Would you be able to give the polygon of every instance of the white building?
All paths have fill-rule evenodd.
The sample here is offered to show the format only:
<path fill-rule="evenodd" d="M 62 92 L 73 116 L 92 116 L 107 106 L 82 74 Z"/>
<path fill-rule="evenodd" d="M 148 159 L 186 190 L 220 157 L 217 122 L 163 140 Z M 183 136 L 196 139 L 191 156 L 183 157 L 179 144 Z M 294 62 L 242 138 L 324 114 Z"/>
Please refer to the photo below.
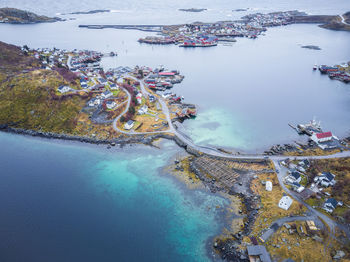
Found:
<path fill-rule="evenodd" d="M 125 130 L 129 130 L 133 128 L 134 124 L 134 121 L 133 120 L 129 120 L 128 122 L 124 124 L 124 128 Z"/>
<path fill-rule="evenodd" d="M 266 191 L 272 191 L 272 182 L 270 181 L 266 181 Z"/>
<path fill-rule="evenodd" d="M 278 206 L 283 209 L 286 210 L 288 210 L 291 205 L 293 201 L 289 196 L 283 196 L 279 202 Z"/>
<path fill-rule="evenodd" d="M 332 140 L 333 135 L 332 132 L 326 132 L 322 133 L 313 133 L 312 137 L 311 135 L 311 140 L 312 140 L 318 144 L 321 143 L 326 142 Z"/>
<path fill-rule="evenodd" d="M 147 105 L 143 105 L 138 111 L 139 114 L 142 115 L 147 113 L 148 112 L 148 108 Z"/>
<path fill-rule="evenodd" d="M 110 97 L 113 96 L 113 93 L 109 91 L 106 91 L 102 93 L 101 96 L 101 97 L 105 99 Z"/>
<path fill-rule="evenodd" d="M 88 106 L 92 107 L 97 106 L 101 104 L 101 100 L 97 98 L 93 98 L 88 102 Z"/>
<path fill-rule="evenodd" d="M 314 178 L 314 182 L 318 182 L 320 184 L 325 187 L 332 186 L 334 186 L 336 182 L 335 177 L 335 175 L 329 172 L 325 172 L 320 175 Z"/>
<path fill-rule="evenodd" d="M 107 101 L 106 103 L 106 107 L 109 109 L 114 109 L 116 106 L 117 105 L 115 101 Z"/>
<path fill-rule="evenodd" d="M 138 104 L 141 104 L 142 102 L 142 93 L 138 93 L 136 96 L 136 97 Z"/>

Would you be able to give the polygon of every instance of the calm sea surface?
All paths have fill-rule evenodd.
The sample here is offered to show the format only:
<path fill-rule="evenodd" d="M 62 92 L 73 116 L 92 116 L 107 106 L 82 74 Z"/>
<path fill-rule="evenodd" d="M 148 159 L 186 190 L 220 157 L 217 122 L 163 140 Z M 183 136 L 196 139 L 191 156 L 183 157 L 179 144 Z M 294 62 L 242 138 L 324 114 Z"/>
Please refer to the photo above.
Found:
<path fill-rule="evenodd" d="M 349 135 L 350 126 L 350 86 L 330 79 L 312 70 L 314 64 L 333 64 L 348 61 L 350 56 L 350 34 L 321 29 L 315 25 L 294 25 L 268 29 L 265 35 L 255 40 L 241 39 L 231 45 L 202 49 L 182 49 L 176 46 L 152 46 L 139 44 L 136 39 L 149 34 L 144 32 L 115 30 L 91 30 L 78 28 L 78 24 L 167 24 L 235 19 L 248 13 L 298 9 L 314 14 L 339 14 L 350 9 L 348 0 L 286 1 L 190 1 L 106 1 L 60 1 L 0 0 L 0 6 L 18 7 L 51 16 L 61 13 L 99 9 L 113 9 L 112 13 L 62 16 L 77 19 L 51 24 L 25 25 L 0 25 L 0 41 L 20 45 L 27 44 L 31 47 L 54 47 L 70 49 L 91 49 L 101 51 L 118 51 L 118 57 L 103 59 L 104 67 L 147 65 L 154 67 L 161 64 L 171 69 L 179 69 L 186 79 L 172 90 L 185 98 L 185 102 L 198 104 L 198 118 L 184 122 L 184 127 L 198 144 L 237 148 L 250 152 L 260 152 L 271 144 L 288 142 L 300 139 L 287 125 L 306 122 L 315 116 L 322 121 L 323 128 L 341 136 Z M 0 133 L 0 203 L 2 207 L 0 229 L 0 261 L 208 261 L 206 246 L 207 240 L 219 231 L 221 224 L 214 206 L 226 204 L 222 198 L 199 191 L 188 191 L 168 175 L 160 170 L 179 149 L 171 143 L 164 143 L 161 150 L 139 147 L 108 151 L 101 147 L 43 140 Z M 177 8 L 202 7 L 209 10 L 202 13 L 177 12 Z M 320 45 L 321 51 L 302 49 L 301 45 Z M 238 8 L 250 8 L 248 12 L 231 12 Z"/>
<path fill-rule="evenodd" d="M 215 206 L 224 206 L 228 202 L 220 197 L 198 190 L 189 190 L 161 169 L 167 164 L 170 156 L 178 152 L 178 147 L 169 142 L 164 143 L 161 150 L 135 146 L 124 149 L 106 149 L 102 146 L 93 146 L 82 144 L 36 139 L 15 135 L 0 133 L 0 162 L 1 166 L 0 201 L 1 210 L 0 237 L 0 261 L 6 262 L 41 261 L 208 261 L 207 252 L 208 237 L 216 235 L 222 225 L 218 216 L 221 211 Z"/>

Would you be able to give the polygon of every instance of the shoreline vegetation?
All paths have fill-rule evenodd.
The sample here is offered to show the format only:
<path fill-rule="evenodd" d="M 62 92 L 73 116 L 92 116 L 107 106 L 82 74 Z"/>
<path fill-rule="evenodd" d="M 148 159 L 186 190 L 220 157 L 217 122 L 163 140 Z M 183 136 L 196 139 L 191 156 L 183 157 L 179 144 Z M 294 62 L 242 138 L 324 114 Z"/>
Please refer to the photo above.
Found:
<path fill-rule="evenodd" d="M 41 15 L 38 15 L 34 13 L 27 11 L 14 8 L 9 8 L 5 7 L 7 8 L 0 8 L 0 23 L 19 24 L 24 24 L 45 23 L 50 23 L 60 21 L 64 21 L 63 19 L 56 17 L 49 17 Z"/>

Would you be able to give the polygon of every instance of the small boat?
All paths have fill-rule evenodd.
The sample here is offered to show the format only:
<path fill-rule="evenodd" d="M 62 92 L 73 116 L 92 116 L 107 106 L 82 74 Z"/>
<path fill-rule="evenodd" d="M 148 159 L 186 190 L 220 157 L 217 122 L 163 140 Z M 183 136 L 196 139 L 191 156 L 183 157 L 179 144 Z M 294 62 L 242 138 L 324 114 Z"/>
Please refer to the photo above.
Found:
<path fill-rule="evenodd" d="M 315 64 L 313 67 L 313 70 L 317 70 L 318 68 L 319 67 Z"/>

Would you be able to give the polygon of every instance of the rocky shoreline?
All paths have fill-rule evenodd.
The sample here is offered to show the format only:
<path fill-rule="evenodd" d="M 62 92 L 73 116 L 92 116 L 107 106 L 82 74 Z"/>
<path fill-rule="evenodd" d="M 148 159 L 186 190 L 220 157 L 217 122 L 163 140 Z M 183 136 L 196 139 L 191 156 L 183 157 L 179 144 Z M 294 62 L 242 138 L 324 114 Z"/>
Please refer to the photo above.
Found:
<path fill-rule="evenodd" d="M 107 145 L 114 146 L 118 145 L 122 147 L 128 144 L 135 144 L 137 143 L 146 145 L 153 146 L 153 141 L 162 138 L 172 140 L 176 142 L 173 136 L 165 134 L 158 134 L 149 136 L 141 135 L 136 135 L 124 137 L 120 137 L 113 139 L 99 139 L 90 137 L 82 136 L 77 136 L 66 134 L 62 134 L 50 132 L 37 131 L 11 127 L 6 124 L 2 124 L 0 127 L 0 131 L 8 133 L 33 136 L 34 137 L 38 137 L 50 139 L 57 139 L 70 141 L 74 141 L 92 144 L 103 145 Z"/>
<path fill-rule="evenodd" d="M 260 197 L 256 195 L 255 196 L 249 187 L 250 183 L 254 176 L 250 176 L 246 182 L 245 185 L 241 182 L 239 182 L 239 186 L 245 186 L 245 190 L 242 190 L 242 192 L 238 192 L 234 189 L 227 190 L 222 187 L 217 187 L 215 179 L 210 179 L 207 175 L 203 173 L 197 165 L 192 161 L 190 163 L 190 169 L 204 184 L 212 193 L 221 192 L 234 196 L 239 197 L 243 202 L 244 210 L 239 210 L 240 214 L 245 214 L 246 216 L 244 224 L 244 228 L 235 234 L 231 234 L 231 237 L 228 237 L 224 240 L 218 239 L 213 242 L 212 246 L 216 252 L 220 255 L 221 259 L 224 259 L 228 261 L 240 261 L 244 262 L 249 261 L 246 252 L 239 247 L 242 243 L 243 236 L 248 236 L 251 231 L 251 229 L 255 222 L 258 212 L 260 205 Z"/>

